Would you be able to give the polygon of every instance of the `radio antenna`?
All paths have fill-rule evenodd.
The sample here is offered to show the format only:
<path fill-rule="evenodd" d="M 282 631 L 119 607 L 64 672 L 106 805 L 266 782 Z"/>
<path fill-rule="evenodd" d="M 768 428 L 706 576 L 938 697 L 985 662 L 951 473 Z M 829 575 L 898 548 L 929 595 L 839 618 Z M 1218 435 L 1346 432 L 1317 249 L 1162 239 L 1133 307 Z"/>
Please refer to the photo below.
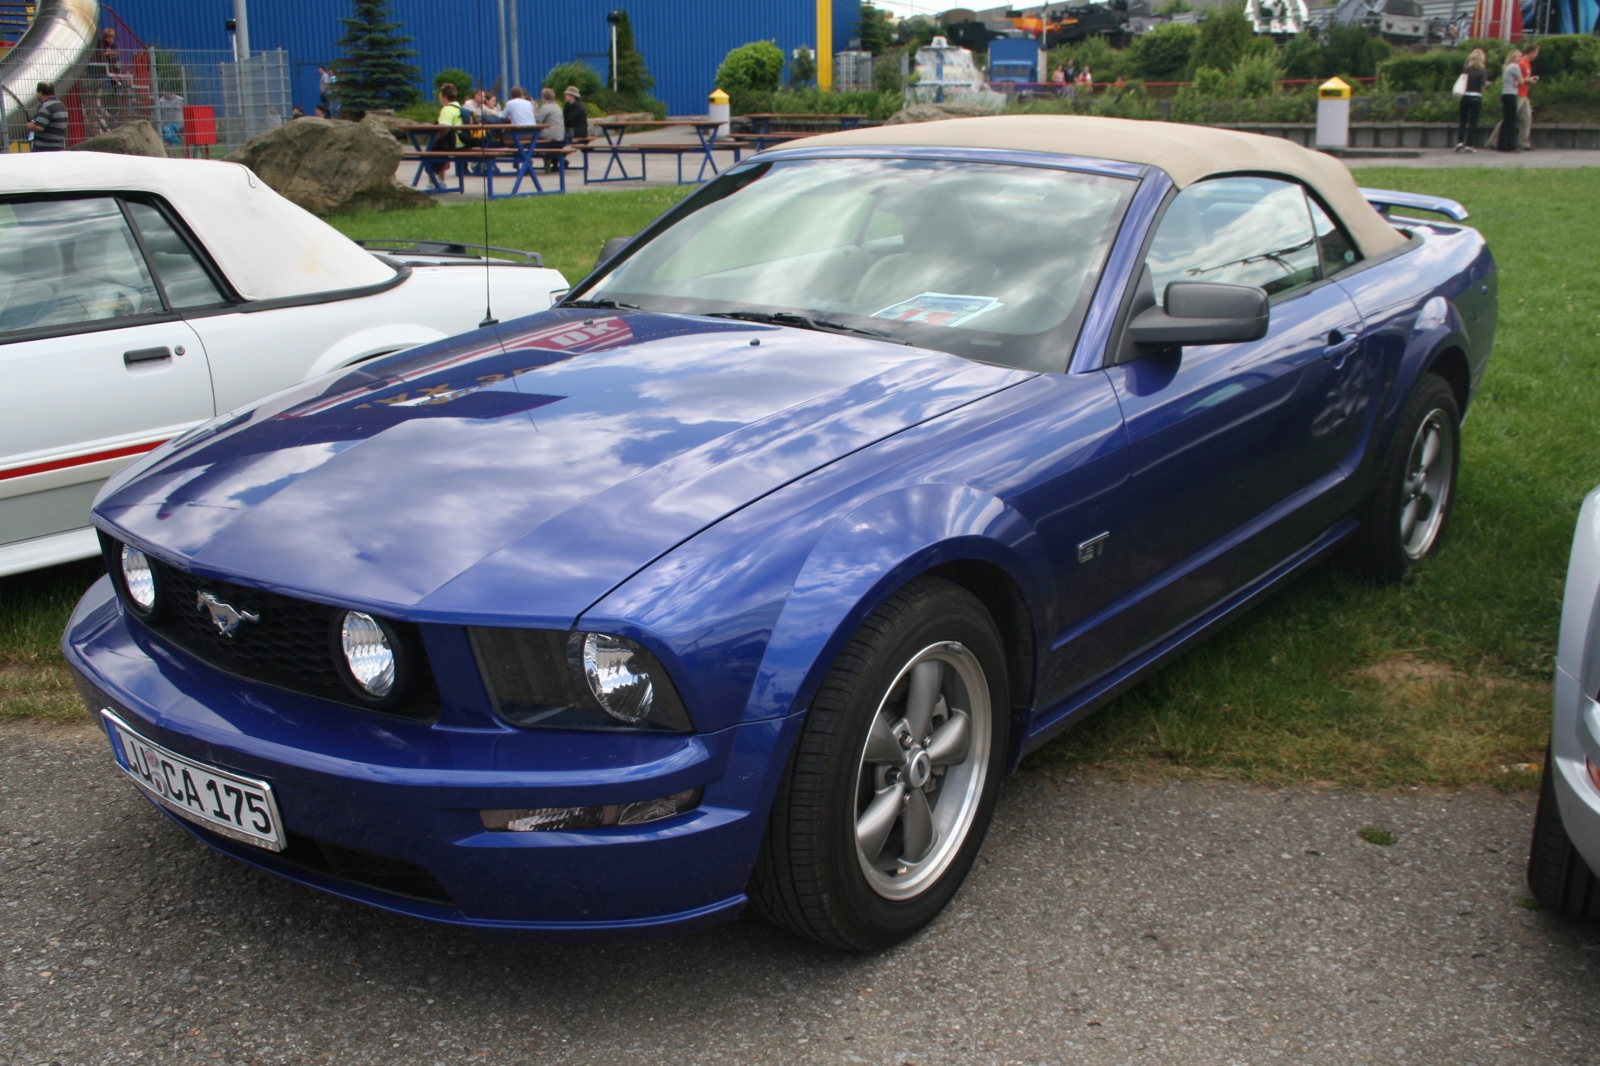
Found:
<path fill-rule="evenodd" d="M 488 154 L 489 138 L 488 132 L 480 129 L 480 168 L 482 172 L 483 186 L 482 204 L 484 241 L 483 248 L 483 259 L 485 267 L 485 316 L 479 324 L 480 329 L 498 325 L 498 319 L 493 316 L 491 294 L 491 270 L 489 250 L 490 246 L 488 191 L 490 184 L 488 168 L 493 165 Z M 484 33 L 483 0 L 475 5 L 477 10 L 479 63 L 480 71 L 484 65 L 483 45 Z M 477 116 L 481 127 L 483 117 L 481 113 Z"/>

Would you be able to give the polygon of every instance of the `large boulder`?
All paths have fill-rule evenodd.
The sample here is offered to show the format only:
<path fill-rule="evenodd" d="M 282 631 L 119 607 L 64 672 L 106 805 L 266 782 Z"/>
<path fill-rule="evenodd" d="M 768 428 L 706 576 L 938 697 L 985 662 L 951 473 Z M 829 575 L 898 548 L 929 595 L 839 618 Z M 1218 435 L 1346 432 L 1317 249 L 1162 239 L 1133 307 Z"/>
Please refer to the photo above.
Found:
<path fill-rule="evenodd" d="M 430 197 L 395 180 L 402 153 L 401 145 L 390 135 L 371 124 L 303 117 L 260 135 L 225 158 L 249 167 L 271 188 L 298 205 L 320 215 L 365 209 L 383 210 L 433 205 Z"/>
<path fill-rule="evenodd" d="M 137 120 L 72 146 L 71 150 L 162 158 L 166 156 L 165 148 L 159 134 L 151 122 L 144 120 Z"/>
<path fill-rule="evenodd" d="M 981 104 L 962 102 L 948 102 L 944 103 L 920 103 L 895 112 L 884 125 L 928 122 L 963 117 L 980 117 L 993 114 L 994 110 Z"/>
<path fill-rule="evenodd" d="M 392 110 L 368 111 L 361 119 L 362 123 L 394 137 L 398 141 L 403 142 L 407 141 L 405 129 L 418 124 L 411 120 L 396 116 Z"/>

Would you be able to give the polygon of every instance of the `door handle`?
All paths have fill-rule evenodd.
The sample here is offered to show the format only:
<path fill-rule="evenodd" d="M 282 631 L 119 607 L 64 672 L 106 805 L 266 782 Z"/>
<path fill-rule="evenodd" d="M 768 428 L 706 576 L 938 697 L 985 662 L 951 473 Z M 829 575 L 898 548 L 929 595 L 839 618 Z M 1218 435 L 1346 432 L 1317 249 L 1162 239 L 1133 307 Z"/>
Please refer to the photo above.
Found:
<path fill-rule="evenodd" d="M 1360 339 L 1359 334 L 1352 330 L 1331 330 L 1327 338 L 1327 343 L 1322 353 L 1323 358 L 1333 361 L 1336 367 L 1342 366 L 1345 359 L 1356 348 Z"/>
<path fill-rule="evenodd" d="M 126 366 L 131 367 L 136 365 L 165 360 L 171 361 L 172 353 L 170 349 L 164 346 L 126 351 L 123 356 L 123 360 Z"/>

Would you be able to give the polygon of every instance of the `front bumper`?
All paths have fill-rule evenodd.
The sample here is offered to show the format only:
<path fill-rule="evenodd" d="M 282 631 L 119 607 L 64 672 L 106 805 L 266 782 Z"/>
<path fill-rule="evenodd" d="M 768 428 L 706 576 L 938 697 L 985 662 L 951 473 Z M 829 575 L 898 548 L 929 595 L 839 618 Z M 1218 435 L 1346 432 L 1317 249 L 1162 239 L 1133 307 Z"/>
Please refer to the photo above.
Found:
<path fill-rule="evenodd" d="M 1563 668 L 1556 671 L 1551 747 L 1555 791 L 1564 828 L 1573 845 L 1592 871 L 1600 871 L 1600 791 L 1588 774 L 1586 763 L 1591 760 L 1600 766 L 1600 704 L 1584 695 L 1577 680 Z"/>
<path fill-rule="evenodd" d="M 414 722 L 336 705 L 233 677 L 172 649 L 123 614 L 107 579 L 102 578 L 79 603 L 61 643 L 93 713 L 108 707 L 150 740 L 192 759 L 272 783 L 292 845 L 280 854 L 235 841 L 176 818 L 183 827 L 220 852 L 304 885 L 388 910 L 512 939 L 594 940 L 677 934 L 737 916 L 796 719 L 748 723 L 715 733 L 694 735 L 612 734 L 459 727 Z M 612 804 L 651 799 L 703 786 L 699 808 L 647 825 L 560 832 L 489 832 L 482 827 L 479 810 Z"/>

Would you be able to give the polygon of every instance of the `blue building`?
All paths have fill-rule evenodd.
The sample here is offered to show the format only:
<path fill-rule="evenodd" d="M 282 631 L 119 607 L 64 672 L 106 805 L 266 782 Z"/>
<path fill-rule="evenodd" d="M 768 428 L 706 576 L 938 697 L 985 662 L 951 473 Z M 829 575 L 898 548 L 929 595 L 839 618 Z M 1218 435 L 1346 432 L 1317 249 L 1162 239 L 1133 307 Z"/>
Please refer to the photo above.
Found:
<path fill-rule="evenodd" d="M 786 55 L 801 46 L 816 48 L 818 23 L 816 3 L 801 0 L 503 0 L 507 14 L 516 5 L 518 65 L 511 82 L 534 89 L 552 66 L 575 59 L 585 60 L 604 76 L 609 66 L 608 10 L 627 10 L 638 46 L 656 83 L 653 93 L 675 114 L 704 114 L 718 64 L 730 49 L 755 40 L 774 40 Z M 435 72 L 447 68 L 467 69 L 480 84 L 491 85 L 501 76 L 501 43 L 512 44 L 500 31 L 501 0 L 392 0 L 393 17 L 413 39 L 426 90 Z M 350 0 L 249 0 L 248 19 L 251 51 L 286 50 L 292 68 L 294 101 L 309 112 L 318 99 L 317 69 L 338 58 L 339 18 L 351 15 Z M 232 0 L 115 0 L 114 10 L 145 43 L 180 49 L 227 51 L 231 43 L 224 22 L 235 14 Z M 858 30 L 858 0 L 819 0 L 833 16 L 833 49 L 841 49 Z"/>

